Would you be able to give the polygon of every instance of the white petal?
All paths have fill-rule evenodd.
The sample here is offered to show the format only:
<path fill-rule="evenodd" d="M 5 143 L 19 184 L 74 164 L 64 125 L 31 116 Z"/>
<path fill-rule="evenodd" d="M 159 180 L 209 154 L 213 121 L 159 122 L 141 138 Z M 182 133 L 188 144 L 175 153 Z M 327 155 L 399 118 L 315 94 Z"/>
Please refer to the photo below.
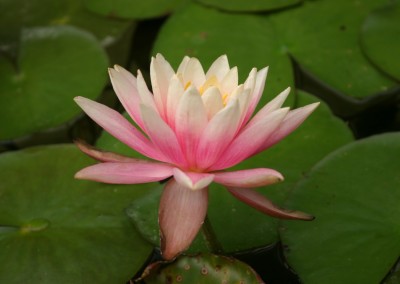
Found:
<path fill-rule="evenodd" d="M 233 67 L 225 76 L 222 80 L 221 82 L 221 86 L 223 94 L 229 94 L 233 92 L 236 87 L 237 89 L 238 83 L 238 71 L 237 67 Z"/>
<path fill-rule="evenodd" d="M 253 93 L 255 86 L 256 82 L 257 70 L 256 68 L 253 68 L 249 74 L 249 75 L 246 80 L 244 84 L 244 88 L 246 89 L 250 89 L 250 92 Z"/>
<path fill-rule="evenodd" d="M 209 120 L 218 112 L 224 107 L 223 100 L 222 102 L 222 97 L 218 88 L 213 86 L 209 88 L 204 92 L 202 96 L 201 95 L 204 104 L 207 111 L 207 115 Z"/>
<path fill-rule="evenodd" d="M 174 71 L 168 62 L 164 58 L 162 55 L 158 54 L 157 53 L 156 58 L 152 58 L 150 69 L 150 74 L 153 90 L 154 97 L 156 105 L 160 114 L 164 118 L 165 116 L 165 111 L 167 98 L 167 94 L 169 83 L 171 78 L 174 74 Z"/>
<path fill-rule="evenodd" d="M 251 98 L 246 115 L 245 116 L 244 123 L 246 123 L 251 117 L 260 99 L 264 89 L 265 83 L 266 78 L 268 73 L 268 67 L 266 67 L 257 72 L 256 81 L 253 93 L 251 94 Z"/>
<path fill-rule="evenodd" d="M 208 79 L 213 76 L 217 76 L 216 77 L 219 81 L 223 81 L 222 80 L 229 71 L 230 69 L 227 56 L 226 55 L 222 55 L 214 61 L 210 67 L 207 72 L 206 77 Z"/>
<path fill-rule="evenodd" d="M 177 74 L 180 73 L 182 74 L 183 73 L 190 58 L 191 57 L 185 56 L 184 57 L 177 70 Z"/>
<path fill-rule="evenodd" d="M 197 58 L 190 58 L 186 65 L 186 66 L 183 72 L 183 79 L 185 83 L 191 82 L 191 84 L 198 88 L 204 84 L 205 80 L 205 76 L 204 71 L 201 64 Z"/>

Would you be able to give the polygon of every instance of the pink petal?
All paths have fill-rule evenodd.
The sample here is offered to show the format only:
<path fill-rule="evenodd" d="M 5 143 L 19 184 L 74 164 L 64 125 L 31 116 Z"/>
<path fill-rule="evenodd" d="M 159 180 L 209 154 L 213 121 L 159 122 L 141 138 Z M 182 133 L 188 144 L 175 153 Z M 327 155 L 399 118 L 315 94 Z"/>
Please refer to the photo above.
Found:
<path fill-rule="evenodd" d="M 155 146 L 159 149 L 170 162 L 180 166 L 186 167 L 187 163 L 182 151 L 181 147 L 174 132 L 164 120 L 152 109 L 144 105 L 141 105 L 141 112 L 143 121 L 145 126 L 146 132 Z"/>
<path fill-rule="evenodd" d="M 257 113 L 251 120 L 250 123 L 253 123 L 257 121 L 266 115 L 280 108 L 286 99 L 290 92 L 290 87 L 288 87 L 288 88 L 281 92 L 281 93 L 268 103 L 259 111 Z"/>
<path fill-rule="evenodd" d="M 311 215 L 298 211 L 293 211 L 280 208 L 274 204 L 268 199 L 263 195 L 254 190 L 249 189 L 237 188 L 228 188 L 228 190 L 235 198 L 264 213 L 273 217 L 276 217 L 284 219 L 296 219 L 309 221 L 315 218 Z"/>
<path fill-rule="evenodd" d="M 229 71 L 230 69 L 227 56 L 226 55 L 222 55 L 214 61 L 208 70 L 206 74 L 206 78 L 208 79 L 213 76 L 217 76 L 215 77 L 219 80 L 217 81 L 222 81 L 222 80 Z"/>
<path fill-rule="evenodd" d="M 178 139 L 181 144 L 183 150 L 189 164 L 189 166 L 195 166 L 197 146 L 202 133 L 208 122 L 206 110 L 201 97 L 196 88 L 190 87 L 183 95 L 179 103 L 175 116 L 175 131 Z"/>
<path fill-rule="evenodd" d="M 261 152 L 270 147 L 281 140 L 292 132 L 301 125 L 304 120 L 314 111 L 319 104 L 318 102 L 290 111 L 283 121 L 279 128 L 263 143 L 255 153 L 255 154 Z"/>
<path fill-rule="evenodd" d="M 169 84 L 171 78 L 174 74 L 174 71 L 168 62 L 164 58 L 161 54 L 157 54 L 155 58 L 153 57 L 151 61 L 150 70 L 150 74 L 154 97 L 157 108 L 159 113 L 160 113 L 161 117 L 165 118 L 165 111 L 167 100 L 167 92 Z"/>
<path fill-rule="evenodd" d="M 143 123 L 140 114 L 140 110 L 139 105 L 141 102 L 137 89 L 136 79 L 132 76 L 128 80 L 128 75 L 123 73 L 122 67 L 116 67 L 116 69 L 109 68 L 109 73 L 112 85 L 118 97 L 124 108 L 128 113 L 133 120 L 139 127 L 143 129 Z M 121 70 L 120 72 L 116 70 Z"/>
<path fill-rule="evenodd" d="M 159 214 L 159 219 L 161 239 L 161 247 L 163 259 L 171 260 L 188 247 L 192 243 L 203 223 L 207 212 L 208 196 L 208 189 L 206 188 L 194 191 L 190 190 L 179 184 L 172 178 L 165 187 L 160 201 Z"/>
<path fill-rule="evenodd" d="M 258 168 L 254 169 L 242 170 L 227 172 L 220 172 L 212 173 L 215 175 L 214 180 L 217 183 L 230 187 L 251 188 L 263 186 L 273 184 L 279 182 L 283 180 L 283 176 L 278 172 L 272 169 L 262 168 Z"/>
<path fill-rule="evenodd" d="M 239 121 L 240 123 L 240 110 L 238 101 L 234 101 L 231 105 L 227 106 L 215 115 L 209 122 L 202 134 L 197 151 L 197 166 L 201 169 L 207 168 L 214 163 L 229 144 L 237 132 Z"/>
<path fill-rule="evenodd" d="M 257 73 L 255 86 L 253 91 L 251 100 L 245 116 L 244 123 L 246 123 L 251 117 L 260 99 L 264 89 L 266 79 L 268 72 L 268 67 L 266 67 L 262 69 Z"/>
<path fill-rule="evenodd" d="M 78 140 L 74 142 L 77 147 L 83 152 L 92 158 L 98 161 L 103 162 L 133 162 L 144 161 L 142 160 L 136 159 L 121 155 L 116 153 L 104 151 L 98 149 L 90 145 L 83 141 L 79 140 Z"/>
<path fill-rule="evenodd" d="M 158 160 L 165 161 L 164 155 L 154 148 L 153 144 L 139 131 L 118 112 L 106 106 L 83 97 L 75 97 L 74 100 L 86 113 L 90 117 L 98 124 L 108 132 L 119 140 L 143 155 Z"/>
<path fill-rule="evenodd" d="M 228 147 L 225 152 L 223 152 L 217 162 L 211 166 L 210 170 L 218 170 L 228 168 L 239 163 L 254 154 L 264 142 L 273 134 L 283 121 L 289 110 L 288 108 L 284 108 L 275 111 L 258 120 L 256 123 L 249 123 L 237 136 Z"/>
<path fill-rule="evenodd" d="M 180 185 L 192 190 L 198 190 L 206 187 L 213 181 L 214 175 L 214 174 L 205 173 L 189 172 L 184 172 L 177 168 L 173 168 L 173 174 L 175 179 Z"/>
<path fill-rule="evenodd" d="M 172 166 L 167 164 L 153 162 L 141 160 L 138 160 L 134 162 L 109 162 L 92 165 L 81 170 L 75 174 L 75 178 L 80 179 L 91 180 L 99 182 L 115 184 L 136 184 L 159 181 L 172 176 Z"/>

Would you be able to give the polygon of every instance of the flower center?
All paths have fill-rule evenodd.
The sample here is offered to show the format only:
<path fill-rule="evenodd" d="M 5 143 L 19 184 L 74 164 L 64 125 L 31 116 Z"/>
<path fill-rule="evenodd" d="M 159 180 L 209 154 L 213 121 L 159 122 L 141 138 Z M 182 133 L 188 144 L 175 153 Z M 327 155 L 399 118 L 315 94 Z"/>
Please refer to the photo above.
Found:
<path fill-rule="evenodd" d="M 222 90 L 221 85 L 216 76 L 214 75 L 213 75 L 206 80 L 203 85 L 198 88 L 200 95 L 203 95 L 205 91 L 206 92 L 208 88 L 213 87 L 214 87 L 218 88 L 219 92 L 220 92 L 223 104 L 225 106 L 227 102 L 229 95 L 228 93 L 223 93 Z M 184 90 L 186 91 L 191 85 L 192 87 L 192 81 L 188 81 L 184 86 Z"/>

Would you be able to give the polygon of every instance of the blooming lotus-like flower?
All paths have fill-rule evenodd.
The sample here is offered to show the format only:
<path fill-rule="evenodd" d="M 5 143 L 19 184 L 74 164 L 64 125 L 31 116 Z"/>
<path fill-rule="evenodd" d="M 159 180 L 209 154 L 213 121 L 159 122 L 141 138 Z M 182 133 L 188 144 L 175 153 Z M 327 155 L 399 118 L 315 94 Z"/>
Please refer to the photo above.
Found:
<path fill-rule="evenodd" d="M 234 197 L 265 213 L 276 217 L 309 220 L 312 216 L 296 211 L 286 211 L 275 206 L 266 198 L 252 188 L 268 185 L 283 180 L 282 175 L 273 169 L 261 168 L 226 172 L 222 170 L 229 168 L 275 144 L 299 126 L 318 104 L 313 104 L 290 111 L 287 107 L 281 108 L 289 92 L 289 87 L 261 109 L 256 115 L 252 116 L 263 92 L 267 72 L 267 68 L 260 70 L 252 69 L 244 84 L 238 84 L 238 72 L 236 67 L 230 68 L 225 55 L 218 58 L 205 73 L 197 58 L 185 57 L 176 72 L 160 54 L 151 60 L 150 72 L 153 95 L 148 88 L 139 70 L 136 78 L 122 67 L 116 66 L 109 70 L 112 84 L 120 101 L 137 126 L 132 125 L 119 113 L 101 104 L 82 97 L 75 98 L 76 102 L 91 118 L 112 135 L 136 151 L 153 160 L 145 160 L 135 159 L 108 152 L 102 152 L 82 143 L 77 143 L 81 150 L 101 162 L 83 169 L 76 174 L 76 178 L 116 184 L 134 184 L 158 181 L 172 177 L 166 184 L 161 197 L 159 209 L 159 219 L 162 255 L 166 259 L 171 259 L 188 247 L 200 229 L 206 215 L 208 200 L 208 186 L 213 181 L 225 186 Z"/>

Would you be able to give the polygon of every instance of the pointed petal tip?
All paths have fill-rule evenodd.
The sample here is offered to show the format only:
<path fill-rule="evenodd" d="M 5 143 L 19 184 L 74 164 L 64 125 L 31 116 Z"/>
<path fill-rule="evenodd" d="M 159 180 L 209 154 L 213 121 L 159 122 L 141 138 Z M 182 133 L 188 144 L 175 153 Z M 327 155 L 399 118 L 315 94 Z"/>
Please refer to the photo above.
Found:
<path fill-rule="evenodd" d="M 86 98 L 79 96 L 77 96 L 72 99 L 76 102 L 82 101 L 82 100 Z"/>
<path fill-rule="evenodd" d="M 309 105 L 312 110 L 312 111 L 316 109 L 320 104 L 320 102 L 317 102 Z"/>
<path fill-rule="evenodd" d="M 320 104 L 320 102 L 316 102 L 293 110 L 294 111 L 298 110 L 303 113 L 304 117 L 304 119 L 308 117 Z"/>
<path fill-rule="evenodd" d="M 115 74 L 117 71 L 116 70 L 110 67 L 109 69 L 108 67 L 108 73 L 111 80 L 113 79 L 114 76 L 115 78 Z"/>
<path fill-rule="evenodd" d="M 267 66 L 263 68 L 258 72 L 262 72 L 267 74 L 269 70 L 269 68 L 271 67 Z"/>
<path fill-rule="evenodd" d="M 289 94 L 291 90 L 291 87 L 289 86 L 281 93 L 288 94 Z"/>
<path fill-rule="evenodd" d="M 82 170 L 78 171 L 76 174 L 75 172 L 74 178 L 77 179 L 81 180 L 84 179 L 84 174 L 81 172 L 84 170 Z"/>
<path fill-rule="evenodd" d="M 289 212 L 291 215 L 291 217 L 286 219 L 298 220 L 307 221 L 313 221 L 315 218 L 316 217 L 312 215 L 304 212 L 298 211 L 292 211 L 288 210 L 288 214 Z"/>
<path fill-rule="evenodd" d="M 309 214 L 299 211 L 285 209 L 280 207 L 273 203 L 263 195 L 258 192 L 254 190 L 241 188 L 233 188 L 227 187 L 228 190 L 234 197 L 265 214 L 269 215 L 276 218 L 296 220 L 311 221 L 315 219 L 315 217 Z"/>

